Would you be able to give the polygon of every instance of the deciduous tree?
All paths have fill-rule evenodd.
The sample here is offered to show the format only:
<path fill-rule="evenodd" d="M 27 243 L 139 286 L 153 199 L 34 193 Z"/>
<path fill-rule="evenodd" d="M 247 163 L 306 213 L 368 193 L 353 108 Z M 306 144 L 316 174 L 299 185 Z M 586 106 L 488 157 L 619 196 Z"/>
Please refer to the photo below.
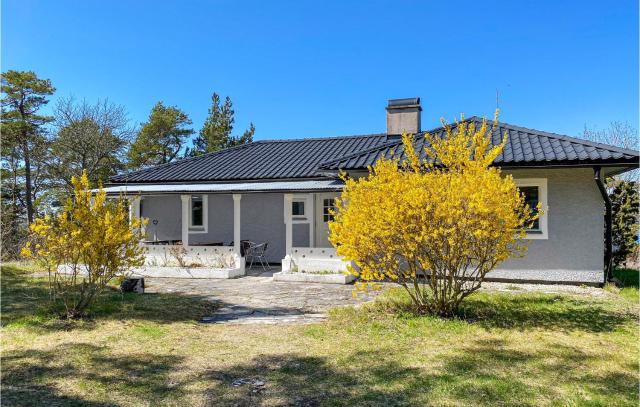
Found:
<path fill-rule="evenodd" d="M 84 100 L 78 103 L 72 96 L 60 100 L 56 105 L 54 110 L 55 124 L 56 131 L 51 141 L 51 148 L 48 164 L 48 168 L 50 175 L 57 184 L 64 186 L 66 191 L 72 191 L 71 177 L 80 177 L 85 171 L 91 184 L 94 188 L 101 182 L 106 182 L 110 176 L 123 169 L 126 158 L 126 150 L 134 134 L 134 129 L 130 124 L 124 107 L 111 103 L 107 100 L 98 101 L 93 105 Z"/>
<path fill-rule="evenodd" d="M 143 221 L 135 218 L 130 221 L 126 202 L 123 197 L 115 201 L 107 200 L 106 193 L 101 189 L 96 194 L 92 191 L 85 171 L 80 178 L 72 177 L 73 197 L 67 199 L 62 212 L 53 217 L 38 218 L 31 226 L 32 239 L 23 250 L 23 256 L 41 261 L 49 273 L 51 300 L 64 306 L 66 316 L 70 318 L 82 317 L 109 281 L 116 277 L 125 275 L 131 268 L 143 264 L 143 248 L 139 243 L 142 237 L 141 228 Z"/>
<path fill-rule="evenodd" d="M 442 138 L 426 134 L 427 160 L 421 161 L 415 152 L 413 135 L 403 135 L 404 158 L 379 159 L 366 178 L 346 179 L 346 188 L 337 201 L 335 219 L 329 225 L 331 242 L 337 249 L 337 253 L 356 265 L 350 269 L 366 284 L 388 279 L 402 286 L 409 294 L 418 312 L 449 316 L 456 312 L 461 301 L 479 288 L 487 273 L 511 256 L 517 255 L 527 248 L 519 241 L 538 215 L 528 207 L 511 176 L 504 176 L 498 167 L 490 166 L 504 146 L 506 140 L 499 146 L 491 147 L 486 119 L 480 127 L 460 121 L 455 128 L 446 125 L 446 136 Z"/>
<path fill-rule="evenodd" d="M 582 134 L 582 138 L 591 141 L 620 147 L 637 151 L 640 137 L 637 129 L 627 122 L 612 121 L 606 129 L 600 129 L 593 127 L 589 127 L 585 126 Z M 608 180 L 608 187 L 611 188 L 615 185 L 615 180 L 632 181 L 638 181 L 639 170 L 626 172 Z"/>

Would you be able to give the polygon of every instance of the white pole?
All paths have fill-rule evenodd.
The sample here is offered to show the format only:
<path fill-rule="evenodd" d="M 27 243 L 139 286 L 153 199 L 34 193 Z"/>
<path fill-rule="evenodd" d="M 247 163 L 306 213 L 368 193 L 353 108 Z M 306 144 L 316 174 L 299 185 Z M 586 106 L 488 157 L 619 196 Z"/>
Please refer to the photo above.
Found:
<path fill-rule="evenodd" d="M 241 204 L 240 206 L 242 195 L 240 194 L 233 194 L 234 208 L 234 215 L 233 219 L 234 231 L 234 253 L 239 257 L 241 257 Z"/>
<path fill-rule="evenodd" d="M 181 195 L 182 209 L 182 243 L 185 248 L 188 246 L 189 234 L 189 223 L 190 199 L 190 195 Z"/>

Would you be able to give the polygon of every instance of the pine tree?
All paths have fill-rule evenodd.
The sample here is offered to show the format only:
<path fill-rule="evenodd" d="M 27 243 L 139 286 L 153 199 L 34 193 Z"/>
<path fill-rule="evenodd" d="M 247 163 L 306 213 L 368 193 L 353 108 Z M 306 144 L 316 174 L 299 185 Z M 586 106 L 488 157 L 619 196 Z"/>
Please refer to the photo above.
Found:
<path fill-rule="evenodd" d="M 128 153 L 130 168 L 137 168 L 151 166 L 170 162 L 178 158 L 182 148 L 190 135 L 194 133 L 193 129 L 188 127 L 192 122 L 186 113 L 174 106 L 165 106 L 162 102 L 158 102 L 152 109 L 148 120 L 142 127 Z"/>
<path fill-rule="evenodd" d="M 638 241 L 639 223 L 638 214 L 640 206 L 640 201 L 637 183 L 632 181 L 618 181 L 610 194 L 610 198 L 612 202 L 612 233 L 614 250 L 613 257 L 614 266 L 620 266 L 627 260 L 631 254 L 635 252 L 638 246 Z"/>
<path fill-rule="evenodd" d="M 208 111 L 208 116 L 198 136 L 194 141 L 193 148 L 189 154 L 194 155 L 218 151 L 227 148 L 252 142 L 255 131 L 255 127 L 252 122 L 248 129 L 244 131 L 242 135 L 238 136 L 232 136 L 235 120 L 233 106 L 230 97 L 226 97 L 223 104 L 221 104 L 221 98 L 217 93 L 213 93 L 212 98 L 212 104 Z"/>
<path fill-rule="evenodd" d="M 38 114 L 39 109 L 48 103 L 47 96 L 56 92 L 49 79 L 39 79 L 34 72 L 9 70 L 2 75 L 2 111 L 1 132 L 3 136 L 3 144 L 11 150 L 11 154 L 21 166 L 19 171 L 24 178 L 24 207 L 26 208 L 27 222 L 31 223 L 34 218 L 34 204 L 36 192 L 34 185 L 39 178 L 40 158 L 44 156 L 43 151 L 46 145 L 43 126 L 53 120 L 52 117 Z"/>

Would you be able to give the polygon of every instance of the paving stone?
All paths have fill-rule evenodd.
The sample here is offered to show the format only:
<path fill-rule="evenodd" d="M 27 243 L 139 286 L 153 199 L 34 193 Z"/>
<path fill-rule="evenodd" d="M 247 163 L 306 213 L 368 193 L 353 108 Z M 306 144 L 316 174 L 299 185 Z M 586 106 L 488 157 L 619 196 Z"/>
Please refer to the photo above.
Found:
<path fill-rule="evenodd" d="M 311 323 L 326 319 L 327 310 L 334 307 L 360 304 L 373 299 L 379 292 L 360 294 L 355 299 L 352 294 L 353 285 L 322 284 L 314 283 L 274 282 L 270 276 L 251 276 L 231 280 L 205 279 L 192 280 L 168 278 L 150 278 L 146 280 L 147 292 L 181 293 L 191 295 L 201 295 L 204 299 L 218 303 L 220 307 L 214 315 L 203 318 L 201 322 L 212 323 L 231 323 L 246 324 L 251 323 L 270 324 L 293 323 Z"/>

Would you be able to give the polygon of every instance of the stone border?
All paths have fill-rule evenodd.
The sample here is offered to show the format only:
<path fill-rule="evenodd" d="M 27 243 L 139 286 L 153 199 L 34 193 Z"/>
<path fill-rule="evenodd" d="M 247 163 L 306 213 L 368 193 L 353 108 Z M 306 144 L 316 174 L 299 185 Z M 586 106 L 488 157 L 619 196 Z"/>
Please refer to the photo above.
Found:
<path fill-rule="evenodd" d="M 245 275 L 243 268 L 217 268 L 199 267 L 195 268 L 177 267 L 146 266 L 141 268 L 137 268 L 131 271 L 133 276 L 164 278 L 206 279 L 229 279 L 241 277 Z"/>
<path fill-rule="evenodd" d="M 354 281 L 356 277 L 350 274 L 318 274 L 299 272 L 282 272 L 273 273 L 273 281 L 298 282 L 314 283 L 337 284 L 348 284 Z"/>

